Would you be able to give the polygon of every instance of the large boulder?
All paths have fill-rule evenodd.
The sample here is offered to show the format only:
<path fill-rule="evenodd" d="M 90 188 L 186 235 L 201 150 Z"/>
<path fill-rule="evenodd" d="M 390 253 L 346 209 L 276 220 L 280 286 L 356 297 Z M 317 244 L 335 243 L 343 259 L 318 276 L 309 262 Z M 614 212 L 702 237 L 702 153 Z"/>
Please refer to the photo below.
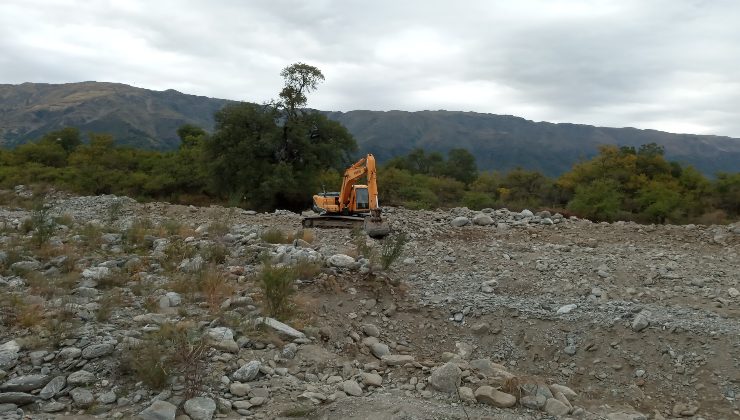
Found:
<path fill-rule="evenodd" d="M 514 406 L 517 400 L 516 397 L 510 394 L 499 391 L 490 386 L 480 386 L 475 392 L 476 401 L 500 408 L 508 408 Z"/>
<path fill-rule="evenodd" d="M 50 378 L 48 375 L 40 375 L 37 374 L 33 375 L 27 375 L 16 377 L 0 385 L 0 392 L 14 392 L 12 391 L 25 392 L 32 391 L 41 388 L 49 382 Z"/>
<path fill-rule="evenodd" d="M 494 221 L 489 215 L 480 213 L 482 214 L 478 214 L 473 217 L 473 224 L 481 226 L 486 226 L 491 225 L 495 222 Z"/>
<path fill-rule="evenodd" d="M 143 420 L 173 420 L 175 419 L 177 407 L 169 402 L 163 401 L 156 401 L 149 406 L 138 415 L 138 419 Z"/>
<path fill-rule="evenodd" d="M 13 340 L 12 340 L 0 345 L 0 370 L 7 370 L 13 367 L 17 364 L 18 358 L 18 353 L 20 350 L 20 346 Z"/>
<path fill-rule="evenodd" d="M 195 397 L 186 401 L 183 408 L 185 412 L 189 415 L 192 420 L 211 420 L 216 410 L 216 404 L 213 399 L 205 397 Z"/>
<path fill-rule="evenodd" d="M 466 217 L 463 216 L 459 216 L 455 218 L 450 222 L 451 226 L 456 227 L 460 227 L 465 226 L 470 224 L 470 220 Z"/>
<path fill-rule="evenodd" d="M 329 257 L 327 261 L 329 265 L 340 268 L 352 268 L 355 264 L 355 259 L 350 256 L 343 254 L 336 254 Z"/>
<path fill-rule="evenodd" d="M 241 382 L 248 382 L 253 380 L 258 376 L 261 365 L 261 361 L 250 361 L 241 367 L 236 371 L 232 375 L 232 379 Z"/>
<path fill-rule="evenodd" d="M 456 393 L 458 388 L 460 385 L 462 372 L 456 364 L 449 362 L 433 371 L 430 380 L 431 386 L 438 391 L 450 394 Z"/>

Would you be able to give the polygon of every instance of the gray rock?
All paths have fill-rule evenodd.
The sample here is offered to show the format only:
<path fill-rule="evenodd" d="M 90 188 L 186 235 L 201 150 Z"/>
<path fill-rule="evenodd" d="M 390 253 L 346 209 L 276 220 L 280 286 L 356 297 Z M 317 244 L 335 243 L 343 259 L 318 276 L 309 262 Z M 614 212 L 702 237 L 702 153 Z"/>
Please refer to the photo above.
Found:
<path fill-rule="evenodd" d="M 74 359 L 81 356 L 82 352 L 82 350 L 76 347 L 65 347 L 58 352 L 57 357 L 57 358 L 66 359 Z"/>
<path fill-rule="evenodd" d="M 456 227 L 460 227 L 468 225 L 472 222 L 467 217 L 461 216 L 459 216 L 455 218 L 450 222 L 451 226 Z"/>
<path fill-rule="evenodd" d="M 414 357 L 410 355 L 387 355 L 382 357 L 381 356 L 381 361 L 387 366 L 397 366 L 404 365 L 407 363 L 414 363 Z"/>
<path fill-rule="evenodd" d="M 98 402 L 102 404 L 112 404 L 116 402 L 117 400 L 117 396 L 115 392 L 113 391 L 109 391 L 99 395 L 97 398 Z"/>
<path fill-rule="evenodd" d="M 458 389 L 458 393 L 460 397 L 461 400 L 467 402 L 471 403 L 475 403 L 477 401 L 474 394 L 473 390 L 471 388 L 463 386 Z"/>
<path fill-rule="evenodd" d="M 176 307 L 180 305 L 182 301 L 181 295 L 175 292 L 169 292 L 164 296 L 168 299 L 169 305 L 169 307 Z"/>
<path fill-rule="evenodd" d="M 378 342 L 374 343 L 370 346 L 370 347 L 372 354 L 379 359 L 382 359 L 382 357 L 390 354 L 390 352 L 389 348 L 386 344 Z"/>
<path fill-rule="evenodd" d="M 431 386 L 438 391 L 450 394 L 456 393 L 461 381 L 461 376 L 462 372 L 456 364 L 449 362 L 433 371 L 430 380 Z"/>
<path fill-rule="evenodd" d="M 94 267 L 88 268 L 83 271 L 81 275 L 83 279 L 100 280 L 109 277 L 111 272 L 109 268 L 103 266 Z"/>
<path fill-rule="evenodd" d="M 53 413 L 62 411 L 66 409 L 67 405 L 63 403 L 54 401 L 55 402 L 50 402 L 41 406 L 41 411 L 47 413 Z"/>
<path fill-rule="evenodd" d="M 82 408 L 86 408 L 92 405 L 94 401 L 94 397 L 91 391 L 85 388 L 73 388 L 69 393 L 73 400 L 75 406 Z"/>
<path fill-rule="evenodd" d="M 478 214 L 473 217 L 472 223 L 476 225 L 485 226 L 491 225 L 495 222 L 494 221 L 489 215 L 485 214 Z"/>
<path fill-rule="evenodd" d="M 557 310 L 556 314 L 560 315 L 561 314 L 567 314 L 577 308 L 577 304 L 568 304 L 563 306 L 562 306 Z"/>
<path fill-rule="evenodd" d="M 6 404 L 0 404 L 0 414 L 9 412 L 13 411 L 14 413 L 18 407 L 16 404 L 8 403 L 4 403 Z"/>
<path fill-rule="evenodd" d="M 474 394 L 477 401 L 483 403 L 500 408 L 508 408 L 514 406 L 517 400 L 515 396 L 499 391 L 490 386 L 481 386 L 476 390 Z"/>
<path fill-rule="evenodd" d="M 107 343 L 102 344 L 94 344 L 89 346 L 82 350 L 81 354 L 83 358 L 88 359 L 93 359 L 107 355 L 112 353 L 114 349 L 113 344 Z"/>
<path fill-rule="evenodd" d="M 47 400 L 53 397 L 63 389 L 66 385 L 66 377 L 62 375 L 55 377 L 49 381 L 39 393 L 39 397 L 45 400 Z"/>
<path fill-rule="evenodd" d="M 67 384 L 75 386 L 84 385 L 95 382 L 96 378 L 94 374 L 90 372 L 84 370 L 80 370 L 71 374 L 67 376 Z"/>
<path fill-rule="evenodd" d="M 373 337 L 379 337 L 380 333 L 380 331 L 378 327 L 372 324 L 363 324 L 361 328 L 364 333 L 368 336 Z"/>
<path fill-rule="evenodd" d="M 183 408 L 185 412 L 189 415 L 192 420 L 211 420 L 217 408 L 214 400 L 206 397 L 195 397 L 186 401 Z"/>
<path fill-rule="evenodd" d="M 533 217 L 534 216 L 533 212 L 527 209 L 523 209 L 519 214 L 522 218 Z"/>
<path fill-rule="evenodd" d="M 520 404 L 525 407 L 530 409 L 537 410 L 543 410 L 548 399 L 542 395 L 527 395 L 520 398 Z"/>
<path fill-rule="evenodd" d="M 371 386 L 380 387 L 382 384 L 382 378 L 379 374 L 363 372 L 361 375 L 363 383 L 366 385 Z"/>
<path fill-rule="evenodd" d="M 251 389 L 251 387 L 249 384 L 245 384 L 237 382 L 232 382 L 229 387 L 230 393 L 238 397 L 241 397 L 247 395 Z"/>
<path fill-rule="evenodd" d="M 642 310 L 635 318 L 632 323 L 632 329 L 638 332 L 643 330 L 650 325 L 650 312 L 646 310 Z"/>
<path fill-rule="evenodd" d="M 571 398 L 575 398 L 577 397 L 577 393 L 570 388 L 566 386 L 557 384 L 553 384 L 548 386 L 553 394 L 561 393 L 566 397 L 570 399 Z"/>
<path fill-rule="evenodd" d="M 336 254 L 329 257 L 327 261 L 329 265 L 340 268 L 352 268 L 355 264 L 355 259 L 347 255 L 343 254 Z"/>
<path fill-rule="evenodd" d="M 39 270 L 42 266 L 40 262 L 33 260 L 27 260 L 25 261 L 20 261 L 13 263 L 10 267 L 11 271 L 18 272 L 25 272 Z"/>
<path fill-rule="evenodd" d="M 550 415 L 557 416 L 561 416 L 565 415 L 569 413 L 570 409 L 567 405 L 560 401 L 554 398 L 549 398 L 545 404 L 544 411 Z"/>
<path fill-rule="evenodd" d="M 284 359 L 290 359 L 288 360 L 295 358 L 295 357 L 297 350 L 297 345 L 294 343 L 288 343 L 288 344 L 284 346 L 282 350 L 281 355 Z"/>
<path fill-rule="evenodd" d="M 3 393 L 0 393 L 0 404 L 10 403 L 19 405 L 20 406 L 34 402 L 37 399 L 34 395 L 22 392 L 7 392 Z"/>
<path fill-rule="evenodd" d="M 342 389 L 346 394 L 354 396 L 362 396 L 362 389 L 358 383 L 354 380 L 347 380 L 342 383 Z"/>
<path fill-rule="evenodd" d="M 253 380 L 258 376 L 261 365 L 261 362 L 257 361 L 250 361 L 241 367 L 231 375 L 232 379 L 241 382 L 248 382 Z"/>
<path fill-rule="evenodd" d="M 32 391 L 41 388 L 49 382 L 50 377 L 46 375 L 40 375 L 37 374 L 33 375 L 26 375 L 17 377 L 10 380 L 1 385 L 0 386 L 0 392 L 13 392 L 11 391 L 25 392 Z"/>
<path fill-rule="evenodd" d="M 175 420 L 176 411 L 177 407 L 169 402 L 163 401 L 155 401 L 146 409 L 139 413 L 138 418 L 142 420 Z"/>
<path fill-rule="evenodd" d="M 260 324 L 265 325 L 271 328 L 280 333 L 295 339 L 296 338 L 304 338 L 305 334 L 279 321 L 269 317 L 260 317 L 255 320 L 256 324 Z"/>
<path fill-rule="evenodd" d="M 181 271 L 188 273 L 194 273 L 199 272 L 204 267 L 205 261 L 201 255 L 197 255 L 192 258 L 185 259 L 179 264 L 178 269 Z"/>
<path fill-rule="evenodd" d="M 9 369 L 15 366 L 18 360 L 18 353 L 20 350 L 20 346 L 13 340 L 12 340 L 0 345 L 0 369 L 5 370 Z"/>

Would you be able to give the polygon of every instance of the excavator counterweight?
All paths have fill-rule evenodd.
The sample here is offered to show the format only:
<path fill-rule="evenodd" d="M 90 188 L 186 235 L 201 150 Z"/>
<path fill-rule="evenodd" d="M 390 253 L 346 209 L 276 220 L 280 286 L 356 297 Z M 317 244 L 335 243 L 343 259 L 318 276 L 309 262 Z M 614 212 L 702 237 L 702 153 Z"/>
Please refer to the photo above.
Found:
<path fill-rule="evenodd" d="M 379 205 L 375 159 L 371 153 L 359 160 L 345 171 L 341 188 L 339 192 L 324 192 L 313 196 L 313 210 L 320 215 L 305 217 L 302 223 L 304 227 L 333 228 L 352 228 L 359 227 L 365 230 L 370 237 L 379 238 L 387 236 L 390 232 L 390 227 L 382 218 L 382 211 Z M 367 185 L 356 184 L 364 175 L 367 179 Z"/>

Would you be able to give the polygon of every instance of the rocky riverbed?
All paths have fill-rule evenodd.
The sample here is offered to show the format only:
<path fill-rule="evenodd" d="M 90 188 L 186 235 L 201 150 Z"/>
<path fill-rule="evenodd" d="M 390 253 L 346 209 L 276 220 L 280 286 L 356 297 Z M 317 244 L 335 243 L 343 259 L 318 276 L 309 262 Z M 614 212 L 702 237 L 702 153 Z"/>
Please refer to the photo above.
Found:
<path fill-rule="evenodd" d="M 346 230 L 300 231 L 301 216 L 284 210 L 268 214 L 232 208 L 140 203 L 122 196 L 78 197 L 56 192 L 38 198 L 23 187 L 4 192 L 0 215 L 0 419 L 37 418 L 310 418 L 417 419 L 439 418 L 728 419 L 740 417 L 736 394 L 740 391 L 740 225 L 714 226 L 639 225 L 634 223 L 597 223 L 546 212 L 515 212 L 504 209 L 427 211 L 385 209 L 394 232 L 407 238 L 401 256 L 386 270 L 379 266 L 384 245 Z M 299 267 L 292 309 L 281 322 L 265 316 L 268 304 L 259 283 L 265 262 Z M 42 198 L 48 209 L 32 211 L 32 199 Z"/>

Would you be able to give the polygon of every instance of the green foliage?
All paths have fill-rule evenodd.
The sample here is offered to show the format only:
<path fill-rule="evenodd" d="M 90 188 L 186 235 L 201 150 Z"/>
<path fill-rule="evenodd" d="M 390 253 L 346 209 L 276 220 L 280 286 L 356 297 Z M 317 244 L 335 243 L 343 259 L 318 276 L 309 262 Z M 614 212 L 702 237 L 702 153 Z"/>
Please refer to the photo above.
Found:
<path fill-rule="evenodd" d="M 122 374 L 131 374 L 151 389 L 159 390 L 164 388 L 171 377 L 182 376 L 185 382 L 185 398 L 190 398 L 199 392 L 204 382 L 207 352 L 209 347 L 205 337 L 199 334 L 195 326 L 183 323 L 177 324 L 166 323 L 161 325 L 160 329 L 145 336 L 141 343 L 129 350 L 121 364 Z"/>
<path fill-rule="evenodd" d="M 408 241 L 406 235 L 402 232 L 398 233 L 394 233 L 384 238 L 381 246 L 380 255 L 380 262 L 383 269 L 386 270 L 395 262 L 399 259 L 403 252 L 404 247 Z"/>
<path fill-rule="evenodd" d="M 585 217 L 600 220 L 612 221 L 620 214 L 622 195 L 619 190 L 619 186 L 614 180 L 606 180 L 596 180 L 586 185 L 578 187 L 574 196 L 568 205 L 569 209 Z"/>
<path fill-rule="evenodd" d="M 265 303 L 266 314 L 277 319 L 285 320 L 291 313 L 291 303 L 290 298 L 294 291 L 293 284 L 297 277 L 296 271 L 293 267 L 283 266 L 274 266 L 268 262 L 264 262 L 262 267 L 258 281 Z"/>
<path fill-rule="evenodd" d="M 54 218 L 50 214 L 51 206 L 40 200 L 33 208 L 27 229 L 33 233 L 32 242 L 38 247 L 40 247 L 47 242 L 53 235 L 57 225 Z"/>
<path fill-rule="evenodd" d="M 645 216 L 652 222 L 663 223 L 667 221 L 677 222 L 682 220 L 685 214 L 684 209 L 685 202 L 678 183 L 674 181 L 662 182 L 654 180 L 649 183 L 640 189 L 637 194 L 637 200 L 641 207 L 641 214 Z"/>

